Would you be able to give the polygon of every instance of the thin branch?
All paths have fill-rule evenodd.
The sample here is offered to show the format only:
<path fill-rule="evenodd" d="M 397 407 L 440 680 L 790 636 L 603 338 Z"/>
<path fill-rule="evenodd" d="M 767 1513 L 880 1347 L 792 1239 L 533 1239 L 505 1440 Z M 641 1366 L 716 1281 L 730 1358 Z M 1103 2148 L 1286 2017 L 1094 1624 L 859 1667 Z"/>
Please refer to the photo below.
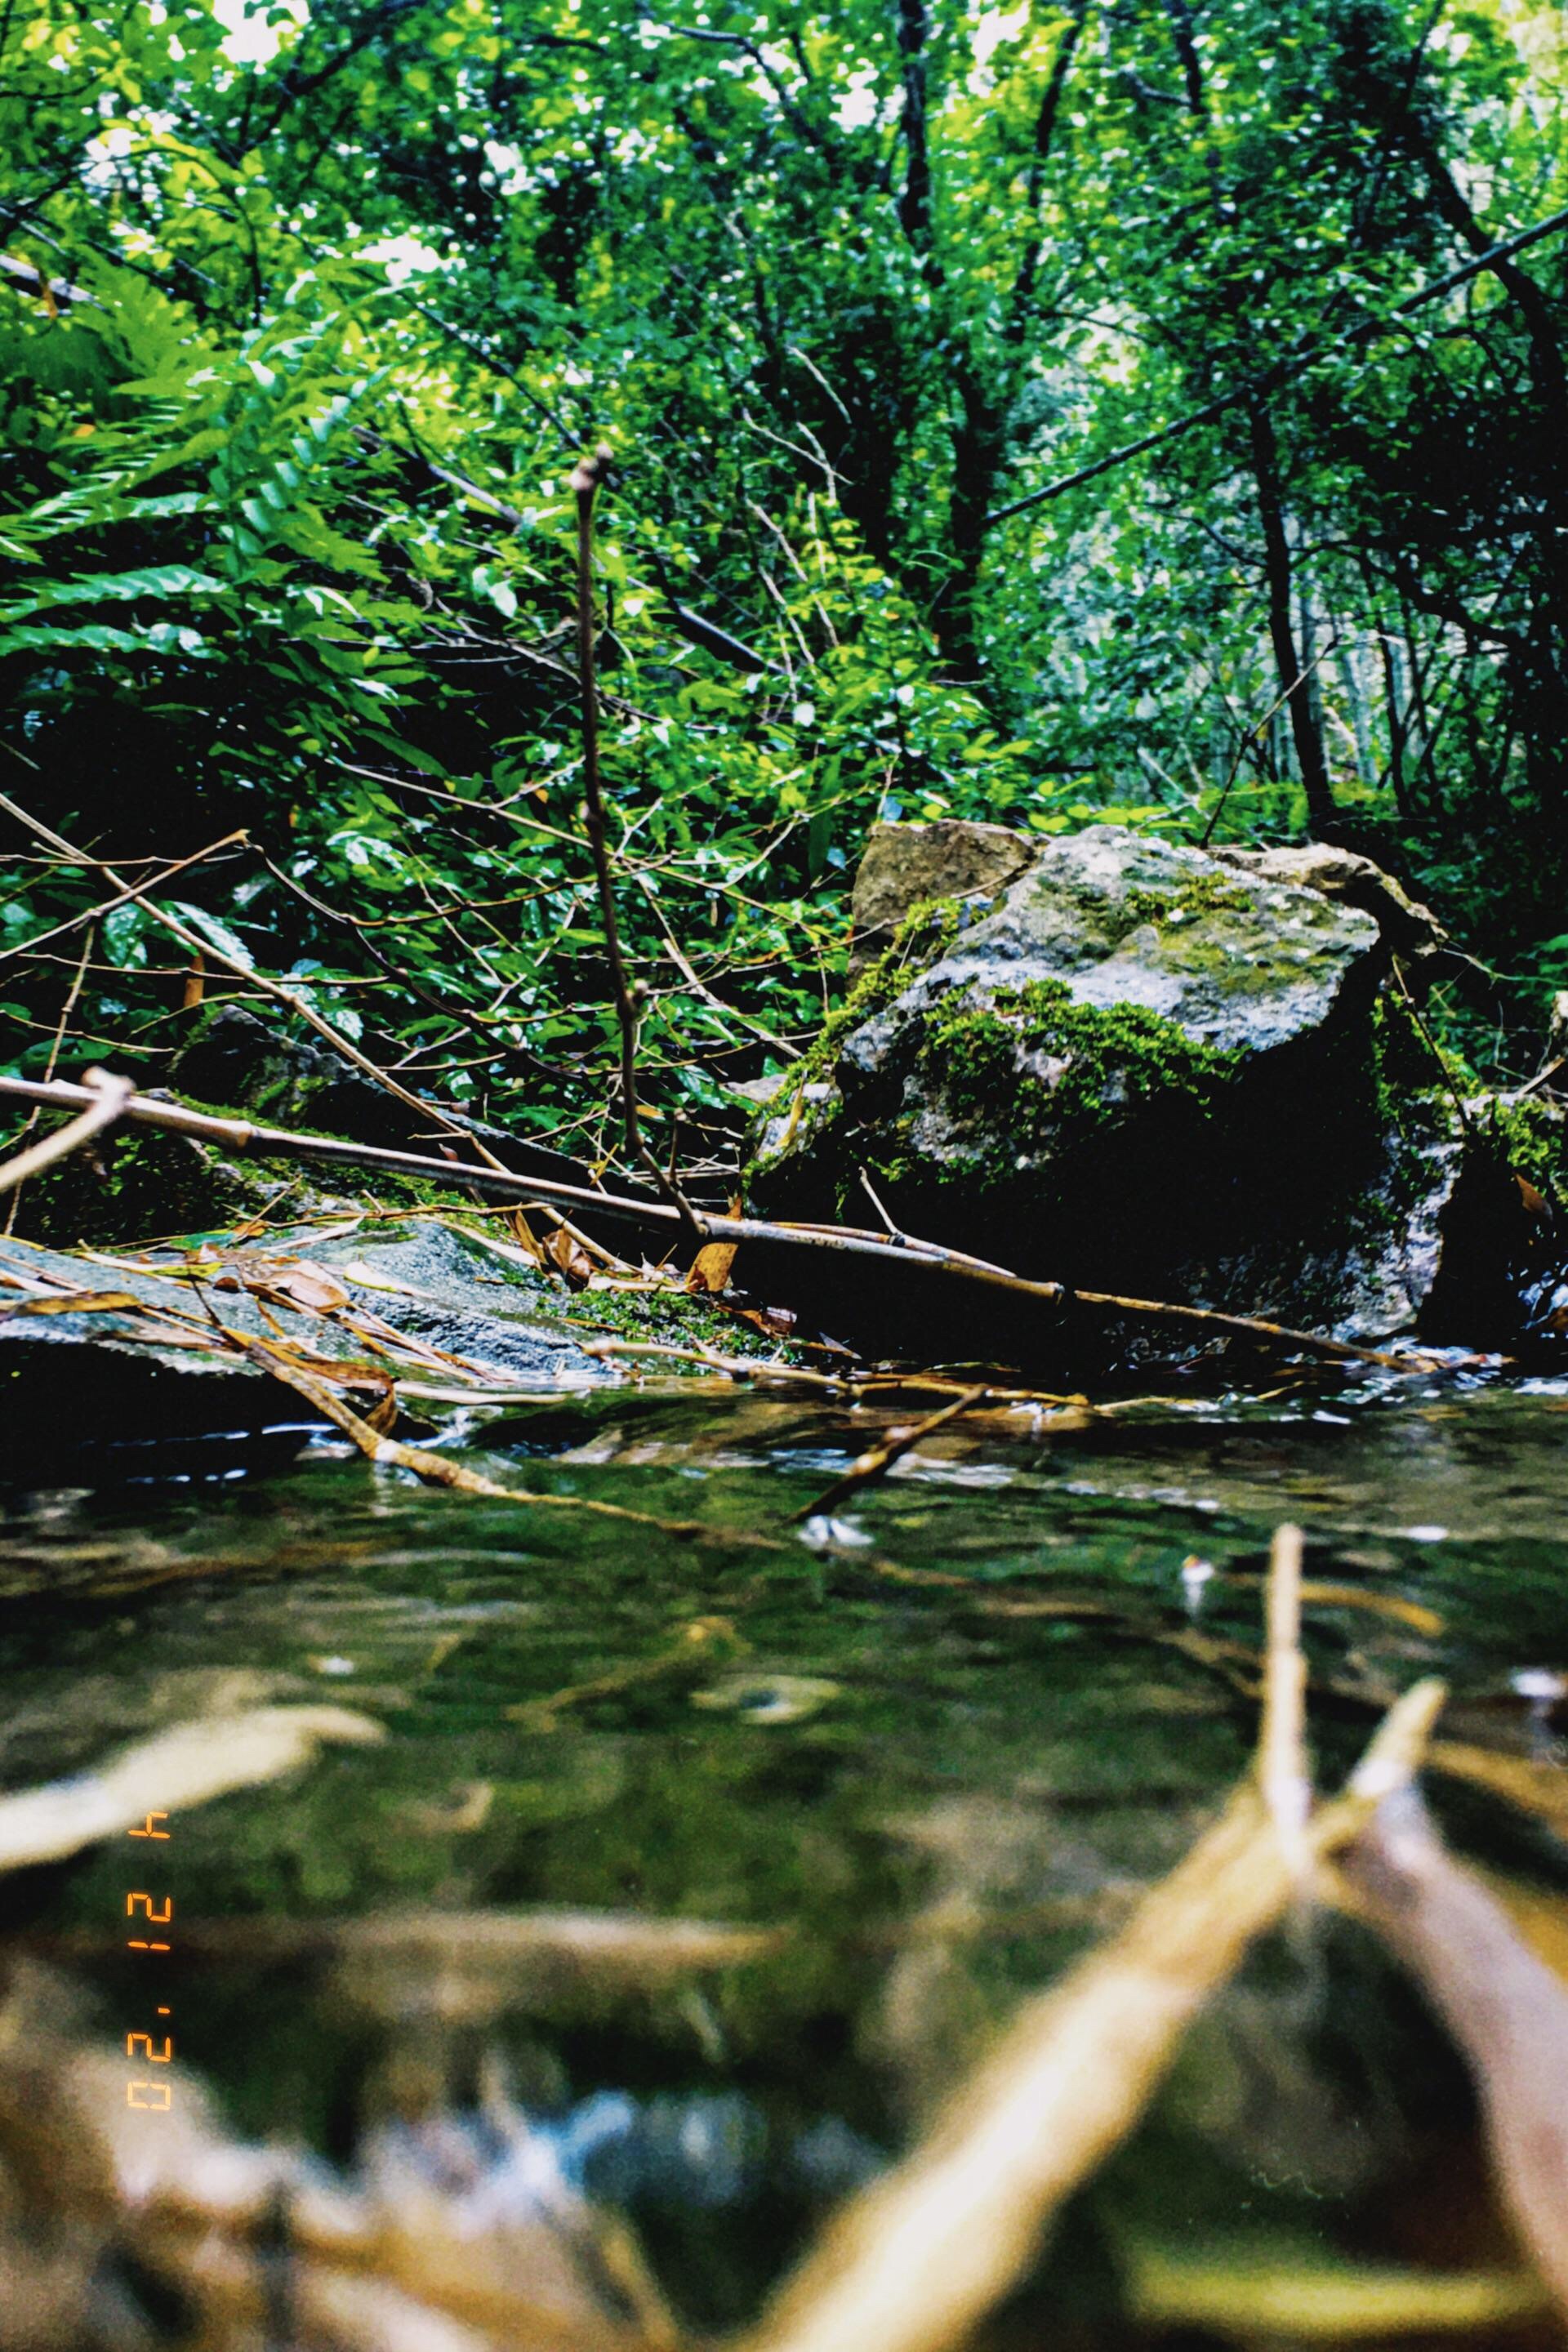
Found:
<path fill-rule="evenodd" d="M 596 493 L 615 453 L 604 443 L 574 469 L 570 481 L 577 509 L 577 581 L 576 631 L 586 818 L 621 1042 L 622 1114 L 626 1153 L 631 1161 L 641 1163 L 644 1150 L 637 1103 L 636 1061 L 639 1001 L 629 982 L 622 951 L 605 820 L 600 764 L 593 578 L 593 520 Z"/>
<path fill-rule="evenodd" d="M 68 992 L 49 1049 L 44 1072 L 46 1082 L 53 1078 L 71 1019 L 84 986 L 96 939 L 96 929 L 90 928 Z M 24 1187 L 18 1182 L 12 1190 L 2 1233 L 8 1236 L 14 1232 Z M 35 1108 L 21 1129 L 17 1141 L 23 1140 L 37 1124 L 38 1111 Z"/>
<path fill-rule="evenodd" d="M 1030 1301 L 1058 1316 L 1063 1307 L 1083 1306 L 1115 1318 L 1183 1330 L 1194 1337 L 1240 1339 L 1342 1363 L 1367 1363 L 1409 1374 L 1430 1372 L 1430 1360 L 1418 1354 L 1402 1356 L 1266 1320 L 1180 1303 L 1152 1301 L 1024 1277 L 957 1251 L 906 1236 L 895 1243 L 861 1229 L 784 1223 L 705 1213 L 700 1220 L 703 1239 L 862 1262 L 906 1276 L 943 1277 L 973 1285 L 991 1295 Z M 126 1108 L 125 1116 L 142 1124 L 181 1133 L 240 1156 L 317 1160 L 457 1184 L 495 1198 L 569 1204 L 580 1211 L 647 1228 L 682 1225 L 681 1208 L 667 1200 L 616 1194 L 495 1167 L 461 1166 L 426 1155 L 268 1128 L 204 1113 L 177 1101 L 139 1094 Z M 72 1110 L 90 1100 L 82 1087 L 0 1076 L 0 1097 Z"/>
<path fill-rule="evenodd" d="M 1383 317 L 1365 320 L 1344 336 L 1304 349 L 1173 422 L 986 514 L 987 527 L 1051 501 L 1152 449 L 1175 439 L 1293 378 L 1328 356 L 1350 351 L 1394 331 L 1402 318 L 1532 245 L 1568 228 L 1568 207 L 1413 292 Z"/>
<path fill-rule="evenodd" d="M 641 1130 L 637 1093 L 637 1049 L 639 1007 L 647 990 L 629 982 L 621 944 L 605 825 L 600 765 L 593 583 L 593 527 L 595 496 L 615 453 L 602 443 L 574 470 L 570 481 L 577 507 L 577 588 L 576 629 L 586 817 L 620 1035 L 623 1131 L 628 1158 L 645 1168 L 700 1248 L 710 1236 L 705 1225 L 647 1148 Z"/>
<path fill-rule="evenodd" d="M 97 1069 L 87 1073 L 85 1091 L 96 1099 L 80 1116 L 0 1165 L 0 1194 L 7 1193 L 65 1158 L 122 1117 L 135 1090 L 132 1078 Z"/>
<path fill-rule="evenodd" d="M 849 1496 L 883 1476 L 899 1460 L 924 1438 L 973 1406 L 987 1401 L 991 1392 L 984 1384 L 971 1388 L 903 1432 L 890 1433 L 883 1442 L 859 1455 L 844 1474 L 819 1495 L 791 1516 L 795 1523 L 806 1522 L 834 1509 Z"/>
<path fill-rule="evenodd" d="M 187 948 L 279 1003 L 314 1029 L 330 1045 L 383 1089 L 423 1118 L 468 1140 L 494 1170 L 501 1167 L 489 1150 L 468 1129 L 435 1105 L 409 1092 L 364 1055 L 299 994 L 262 974 L 198 935 L 152 900 L 142 886 L 128 884 L 114 867 L 81 850 L 0 793 L 0 809 L 69 862 L 98 870 L 125 898 L 133 899 Z"/>
<path fill-rule="evenodd" d="M 248 829 L 241 828 L 229 833 L 208 846 L 170 865 L 142 885 L 123 885 L 112 897 L 0 952 L 0 965 L 16 957 L 26 957 L 48 942 L 87 923 L 94 923 L 144 891 L 161 888 L 179 874 L 229 846 L 248 843 Z M 96 861 L 89 861 L 98 870 Z"/>

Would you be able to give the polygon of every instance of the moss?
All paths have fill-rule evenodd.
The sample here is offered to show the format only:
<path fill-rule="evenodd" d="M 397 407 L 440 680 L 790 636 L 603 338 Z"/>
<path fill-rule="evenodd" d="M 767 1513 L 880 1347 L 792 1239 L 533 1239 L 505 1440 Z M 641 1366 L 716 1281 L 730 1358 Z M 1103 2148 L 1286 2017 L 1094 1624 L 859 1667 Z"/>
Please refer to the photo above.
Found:
<path fill-rule="evenodd" d="M 1210 1115 L 1242 1056 L 1194 1040 L 1176 1025 L 1142 1007 L 1123 1004 L 1102 1008 L 1082 1003 L 1058 980 L 1035 981 L 979 1008 L 963 999 L 934 1014 L 920 1050 L 919 1068 L 952 1118 L 976 1130 L 974 1152 L 958 1155 L 952 1172 L 1005 1177 L 1020 1156 L 1048 1149 L 1056 1157 L 1144 1108 L 1182 1109 L 1203 1119 Z"/>
<path fill-rule="evenodd" d="M 911 963 L 925 969 L 947 953 L 957 935 L 961 904 L 956 900 L 926 899 L 914 905 L 901 920 L 888 949 L 863 971 L 843 1003 L 828 1019 L 805 1056 L 789 1072 L 769 1107 L 770 1111 L 785 1107 L 801 1085 L 830 1076 L 844 1037 L 898 997 L 906 983 Z"/>
<path fill-rule="evenodd" d="M 212 1230 L 243 1221 L 300 1171 L 279 1163 L 251 1163 L 242 1171 L 222 1161 L 214 1151 L 186 1138 L 152 1130 L 124 1129 L 63 1160 L 25 1187 L 16 1226 L 24 1238 L 67 1248 L 78 1243 L 132 1244 L 170 1234 Z"/>
<path fill-rule="evenodd" d="M 23 1191 L 15 1230 L 22 1238 L 58 1247 L 133 1244 L 226 1232 L 270 1208 L 274 1220 L 371 1194 L 381 1207 L 462 1206 L 464 1198 L 456 1189 L 406 1176 L 290 1159 L 228 1160 L 214 1147 L 169 1131 L 125 1126 L 32 1180 Z M 195 1102 L 191 1107 L 226 1119 L 247 1116 L 222 1107 Z"/>
<path fill-rule="evenodd" d="M 625 1338 L 652 1340 L 667 1345 L 701 1348 L 734 1358 L 805 1365 L 809 1357 L 779 1333 L 763 1332 L 705 1294 L 652 1287 L 646 1290 L 612 1290 L 582 1292 L 559 1319 L 575 1330 L 605 1332 Z M 700 1377 L 703 1368 L 672 1362 L 668 1369 L 673 1375 L 687 1370 Z"/>
<path fill-rule="evenodd" d="M 1256 906 L 1256 896 L 1237 880 L 1219 873 L 1204 873 L 1170 888 L 1154 890 L 1134 886 L 1126 892 L 1121 902 L 1130 919 L 1129 929 L 1149 923 L 1158 926 L 1177 918 L 1184 920 L 1193 916 L 1223 911 L 1253 912 Z"/>
<path fill-rule="evenodd" d="M 788 1115 L 804 1087 L 832 1077 L 844 1040 L 858 1027 L 890 1004 L 906 986 L 911 965 L 924 970 L 945 955 L 957 937 L 962 903 L 955 899 L 928 899 L 915 904 L 902 919 L 888 949 L 863 971 L 841 1006 L 830 1015 L 807 1053 L 792 1067 L 763 1108 L 761 1125 Z M 744 1193 L 784 1156 L 776 1150 L 752 1156 L 740 1173 Z M 842 1108 L 837 1098 L 806 1113 L 813 1137 L 821 1137 L 841 1117 Z"/>
<path fill-rule="evenodd" d="M 1492 1098 L 1486 1114 L 1491 1136 L 1509 1166 L 1563 1208 L 1568 1208 L 1568 1122 L 1543 1103 L 1528 1098 L 1506 1102 Z"/>

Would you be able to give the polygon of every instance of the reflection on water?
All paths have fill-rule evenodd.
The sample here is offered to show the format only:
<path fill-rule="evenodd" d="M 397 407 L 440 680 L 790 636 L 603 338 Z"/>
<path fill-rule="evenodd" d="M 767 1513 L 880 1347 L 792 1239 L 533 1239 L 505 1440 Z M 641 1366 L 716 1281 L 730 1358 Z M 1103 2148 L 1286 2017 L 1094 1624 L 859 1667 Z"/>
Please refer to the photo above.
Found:
<path fill-rule="evenodd" d="M 483 2180 L 510 2147 L 495 2116 L 525 2116 L 571 2189 L 632 2216 L 660 2287 L 690 2326 L 738 2323 L 823 2210 L 905 2142 L 1001 2016 L 1108 1929 L 1185 1848 L 1250 1753 L 1260 1575 L 1271 1528 L 1289 1516 L 1308 1528 L 1315 1733 L 1331 1782 L 1391 1693 L 1436 1670 L 1453 1685 L 1452 1737 L 1526 1756 L 1553 1756 L 1564 1632 L 1566 1390 L 1425 1382 L 1360 1397 L 1317 1381 L 1268 1399 L 1141 1403 L 1105 1420 L 989 1409 L 942 1429 L 828 1523 L 789 1523 L 896 1415 L 703 1387 L 556 1399 L 447 1434 L 545 1487 L 780 1539 L 772 1550 L 422 1489 L 322 1442 L 237 1440 L 103 1461 L 97 1488 L 11 1493 L 0 1549 L 0 1780 L 14 1789 L 73 1772 L 157 1727 L 268 1703 L 331 1699 L 387 1726 L 385 1745 L 330 1752 L 310 1772 L 180 1817 L 180 2050 L 240 2135 L 291 2140 L 350 2173 L 369 2147 Z M 1202 2316 L 1194 2265 L 1401 2263 L 1474 2273 L 1508 2258 L 1474 2154 L 1465 2079 L 1433 2025 L 1355 1927 L 1306 1921 L 1269 1944 L 1193 2037 L 1155 2113 L 1060 2231 L 1037 2294 L 1075 2342 L 1163 2341 Z M 466 1938 L 368 1946 L 351 1923 L 423 1910 L 470 1914 L 536 1906 L 787 1930 L 751 1957 L 673 1975 Z M 111 2036 L 128 2009 L 121 1853 L 104 1847 L 0 1881 L 4 1950 L 61 1971 Z M 1461 1787 L 1436 1793 L 1456 1838 L 1539 1890 L 1568 1887 L 1563 1860 L 1539 1829 Z"/>

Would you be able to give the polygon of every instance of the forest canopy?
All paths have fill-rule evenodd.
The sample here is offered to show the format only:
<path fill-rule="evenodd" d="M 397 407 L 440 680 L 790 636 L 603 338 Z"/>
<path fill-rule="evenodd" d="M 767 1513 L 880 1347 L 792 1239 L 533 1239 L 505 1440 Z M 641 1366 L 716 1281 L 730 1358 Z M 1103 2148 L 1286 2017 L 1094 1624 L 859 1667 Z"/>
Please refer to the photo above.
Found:
<path fill-rule="evenodd" d="M 605 1163 L 617 1147 L 616 1014 L 585 835 L 574 635 L 574 462 L 601 439 L 616 452 L 596 544 L 604 764 L 621 928 L 641 983 L 641 1083 L 662 1142 L 733 1128 L 732 1084 L 787 1067 L 842 992 L 850 871 L 876 817 L 980 816 L 1046 835 L 1111 814 L 1186 841 L 1323 839 L 1371 852 L 1437 908 L 1454 939 L 1434 1018 L 1493 1076 L 1533 1071 L 1553 989 L 1568 985 L 1568 22 L 1534 0 L 1025 0 L 1010 11 L 932 0 L 648 6 L 618 0 L 12 1 L 0 22 L 0 405 L 7 463 L 0 535 L 0 1002 L 11 1068 L 32 1077 L 103 1060 L 154 1084 L 197 1006 L 266 974 L 412 1087 Z"/>

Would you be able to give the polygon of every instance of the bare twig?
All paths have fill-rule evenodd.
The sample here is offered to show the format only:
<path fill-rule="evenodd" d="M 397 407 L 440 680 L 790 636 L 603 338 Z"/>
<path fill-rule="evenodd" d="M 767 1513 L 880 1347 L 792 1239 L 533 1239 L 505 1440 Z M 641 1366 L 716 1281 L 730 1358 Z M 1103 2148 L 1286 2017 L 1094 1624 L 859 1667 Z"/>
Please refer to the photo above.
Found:
<path fill-rule="evenodd" d="M 889 1433 L 882 1443 L 863 1453 L 839 1478 L 811 1502 L 792 1515 L 794 1521 L 802 1522 L 829 1511 L 853 1493 L 880 1478 L 900 1458 L 924 1438 L 990 1396 L 986 1386 L 980 1385 L 970 1389 L 908 1429 Z"/>
<path fill-rule="evenodd" d="M 1340 640 L 1336 634 L 1305 667 L 1301 667 L 1253 726 L 1245 732 L 1238 741 L 1226 776 L 1199 840 L 1199 846 L 1207 849 L 1248 750 L 1259 740 L 1278 712 L 1338 646 Z"/>
<path fill-rule="evenodd" d="M 585 813 L 597 886 L 602 925 L 621 1038 L 622 1118 L 627 1155 L 635 1163 L 643 1161 L 643 1147 L 637 1093 L 636 1057 L 639 1007 L 627 976 L 621 946 L 605 826 L 600 766 L 593 577 L 594 513 L 596 494 L 615 453 L 602 443 L 575 469 L 570 478 L 577 510 L 577 583 L 576 627 Z"/>
<path fill-rule="evenodd" d="M 185 947 L 279 1003 L 314 1029 L 330 1045 L 379 1087 L 421 1116 L 469 1142 L 489 1166 L 499 1171 L 501 1165 L 469 1129 L 432 1104 L 405 1089 L 316 1011 L 302 996 L 264 975 L 196 934 L 151 898 L 142 886 L 130 884 L 110 865 L 81 850 L 1 793 L 0 809 L 69 862 L 99 871 L 124 898 L 132 898 Z"/>
<path fill-rule="evenodd" d="M 0 1165 L 0 1195 L 11 1191 L 65 1158 L 121 1118 L 135 1091 L 132 1079 L 100 1070 L 88 1072 L 85 1091 L 95 1099 L 77 1118 Z"/>
<path fill-rule="evenodd" d="M 621 943 L 605 824 L 600 766 L 593 581 L 594 513 L 597 492 L 615 453 L 603 442 L 574 470 L 570 480 L 577 509 L 577 588 L 576 625 L 585 812 L 620 1037 L 622 1120 L 627 1158 L 645 1169 L 700 1248 L 710 1237 L 704 1223 L 647 1148 L 641 1130 L 637 1087 L 637 1049 L 642 985 L 629 982 Z"/>
<path fill-rule="evenodd" d="M 86 923 L 94 923 L 127 902 L 166 885 L 179 874 L 229 847 L 248 842 L 248 832 L 244 828 L 233 831 L 205 847 L 171 864 L 141 885 L 122 884 L 110 898 L 0 952 L 0 963 L 26 957 L 47 943 Z M 95 870 L 102 870 L 95 861 L 89 861 Z"/>
<path fill-rule="evenodd" d="M 60 1052 L 85 982 L 97 934 L 95 926 L 89 929 L 52 1039 L 44 1072 L 46 1081 L 53 1078 Z M 12 1189 L 4 1225 L 0 1229 L 6 1236 L 13 1233 L 22 1197 L 23 1185 L 19 1181 Z M 20 1143 L 37 1124 L 38 1112 L 36 1108 L 29 1115 L 17 1139 Z"/>

